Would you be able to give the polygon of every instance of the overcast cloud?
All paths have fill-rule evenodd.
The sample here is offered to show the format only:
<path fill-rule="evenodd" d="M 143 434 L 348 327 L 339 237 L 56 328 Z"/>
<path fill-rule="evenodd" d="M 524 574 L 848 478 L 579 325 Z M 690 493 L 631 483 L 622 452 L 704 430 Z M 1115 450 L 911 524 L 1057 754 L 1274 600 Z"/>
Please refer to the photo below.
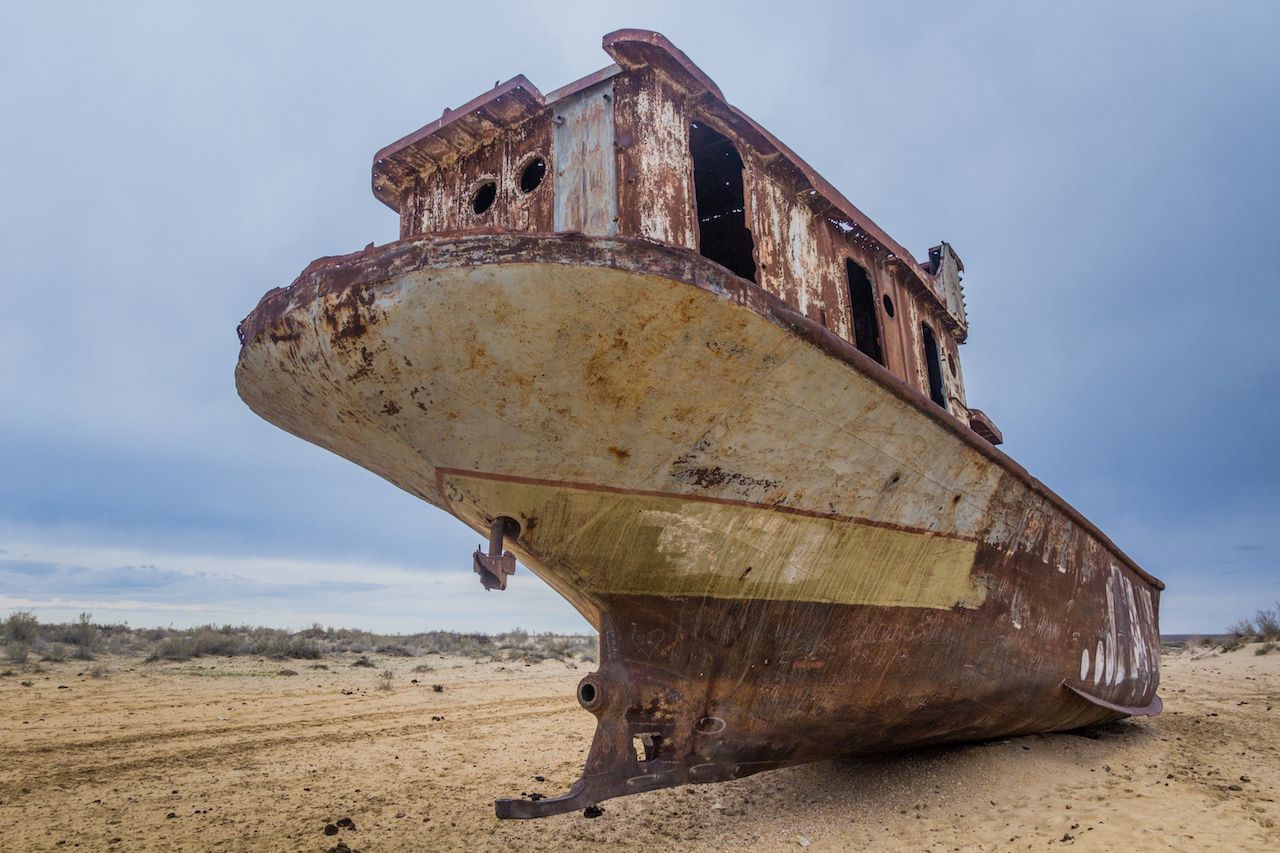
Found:
<path fill-rule="evenodd" d="M 1279 7 L 1272 3 L 872 4 L 431 4 L 8 4 L 0 19 L 0 610 L 34 606 L 47 619 L 84 610 L 137 625 L 221 621 L 300 626 L 316 621 L 389 630 L 583 627 L 571 608 L 525 571 L 505 594 L 484 593 L 469 569 L 475 534 L 371 474 L 260 421 L 234 394 L 235 326 L 268 288 L 288 283 L 309 260 L 395 239 L 396 219 L 368 190 L 372 152 L 518 72 L 547 92 L 608 63 L 599 36 L 624 25 L 661 30 L 719 83 L 729 99 L 777 134 L 917 256 L 944 238 L 964 257 L 972 336 L 962 353 L 970 398 L 1004 429 L 1007 451 L 1101 526 L 1141 564 L 1168 582 L 1161 623 L 1166 632 L 1214 631 L 1280 597 L 1280 454 L 1274 449 L 1280 382 L 1273 327 L 1280 308 L 1275 236 L 1280 222 Z"/>

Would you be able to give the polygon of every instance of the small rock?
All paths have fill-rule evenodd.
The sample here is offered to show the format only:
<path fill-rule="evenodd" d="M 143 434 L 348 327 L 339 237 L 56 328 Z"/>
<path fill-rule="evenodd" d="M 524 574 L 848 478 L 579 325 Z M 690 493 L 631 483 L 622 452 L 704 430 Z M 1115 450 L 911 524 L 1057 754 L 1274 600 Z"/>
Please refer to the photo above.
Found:
<path fill-rule="evenodd" d="M 336 826 L 343 829 L 356 830 L 356 826 L 351 818 L 347 817 L 343 817 L 336 821 Z"/>
<path fill-rule="evenodd" d="M 21 686 L 26 687 L 33 687 L 33 681 L 25 680 L 20 682 Z"/>
<path fill-rule="evenodd" d="M 1227 790 L 1232 791 L 1238 792 L 1243 790 L 1242 786 L 1235 784 L 1227 786 Z"/>
<path fill-rule="evenodd" d="M 600 817 L 603 813 L 603 809 L 597 805 L 588 805 L 583 812 L 583 816 L 590 819 Z"/>
<path fill-rule="evenodd" d="M 434 692 L 440 693 L 444 692 L 444 685 L 438 684 L 433 684 L 432 688 Z"/>
<path fill-rule="evenodd" d="M 323 832 L 324 835 L 329 836 L 336 835 L 339 831 L 337 826 L 331 823 L 324 825 Z"/>
<path fill-rule="evenodd" d="M 1061 840 L 1063 842 L 1068 842 L 1072 841 L 1074 837 L 1069 833 L 1064 833 L 1064 834 Z"/>
<path fill-rule="evenodd" d="M 170 812 L 166 815 L 166 819 L 176 819 L 177 816 L 175 812 Z"/>
<path fill-rule="evenodd" d="M 327 853 L 355 853 L 344 841 L 339 841 L 336 845 L 328 849 Z"/>
<path fill-rule="evenodd" d="M 1250 777 L 1246 775 L 1241 775 L 1239 778 L 1241 782 L 1243 782 L 1247 783 L 1251 781 Z"/>
<path fill-rule="evenodd" d="M 807 837 L 803 836 L 799 836 L 797 840 L 799 845 L 803 848 L 808 848 L 811 842 Z"/>
<path fill-rule="evenodd" d="M 535 781 L 541 782 L 545 782 L 546 780 L 544 776 L 539 775 L 535 775 L 534 777 Z"/>

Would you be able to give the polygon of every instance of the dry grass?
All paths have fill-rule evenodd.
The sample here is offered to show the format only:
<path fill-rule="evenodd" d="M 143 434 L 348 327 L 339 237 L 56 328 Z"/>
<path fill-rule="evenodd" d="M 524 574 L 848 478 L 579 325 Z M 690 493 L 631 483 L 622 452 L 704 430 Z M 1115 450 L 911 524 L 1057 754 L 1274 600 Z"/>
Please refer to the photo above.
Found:
<path fill-rule="evenodd" d="M 58 664 L 72 659 L 90 661 L 99 653 L 141 658 L 147 662 L 182 662 L 209 656 L 227 657 L 250 656 L 274 660 L 313 660 L 353 653 L 359 655 L 353 666 L 379 667 L 371 655 L 386 658 L 418 658 L 432 656 L 457 656 L 482 661 L 518 661 L 529 663 L 550 660 L 594 662 L 597 658 L 597 638 L 593 635 L 534 634 L 519 630 L 493 635 L 440 631 L 400 635 L 385 635 L 354 629 L 314 626 L 298 631 L 248 626 L 208 625 L 184 629 L 166 628 L 141 629 L 92 622 L 92 614 L 82 613 L 75 622 L 41 624 L 31 611 L 13 611 L 0 623 L 5 655 L 12 664 L 32 667 L 31 654 L 39 655 L 39 660 Z M 414 671 L 427 672 L 432 668 L 423 662 Z"/>

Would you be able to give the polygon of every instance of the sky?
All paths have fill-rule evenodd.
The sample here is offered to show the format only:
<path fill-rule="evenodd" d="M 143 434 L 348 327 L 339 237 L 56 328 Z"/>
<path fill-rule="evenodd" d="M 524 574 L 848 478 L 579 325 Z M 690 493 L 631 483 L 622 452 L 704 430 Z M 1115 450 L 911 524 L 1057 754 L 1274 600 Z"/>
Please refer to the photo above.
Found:
<path fill-rule="evenodd" d="M 660 30 L 718 82 L 728 99 L 769 128 L 919 258 L 943 238 L 964 258 L 971 337 L 961 353 L 970 401 L 1003 429 L 1008 453 L 1093 520 L 1125 551 L 1168 584 L 1160 614 L 1165 633 L 1213 632 L 1280 599 L 1280 370 L 1273 329 L 1280 311 L 1276 238 L 1280 217 L 1280 5 L 1272 3 L 707 3 L 291 3 L 25 3 L 0 8 L 0 615 L 24 607 L 49 620 L 91 611 L 97 620 L 142 626 L 214 623 L 357 626 L 377 630 L 583 630 L 587 623 L 524 569 L 505 593 L 484 593 L 469 566 L 478 536 L 372 474 L 261 421 L 235 395 L 236 325 L 267 289 L 289 283 L 310 260 L 396 239 L 397 217 L 370 194 L 370 162 L 376 150 L 519 72 L 547 92 L 609 63 L 599 38 L 623 26 Z"/>

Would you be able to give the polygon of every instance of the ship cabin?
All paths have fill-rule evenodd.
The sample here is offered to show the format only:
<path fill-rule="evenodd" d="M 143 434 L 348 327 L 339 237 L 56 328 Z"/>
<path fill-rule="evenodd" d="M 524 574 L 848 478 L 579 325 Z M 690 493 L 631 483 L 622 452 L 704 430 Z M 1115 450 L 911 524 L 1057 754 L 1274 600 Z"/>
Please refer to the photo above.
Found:
<path fill-rule="evenodd" d="M 373 167 L 373 192 L 399 214 L 401 239 L 429 233 L 505 230 L 641 238 L 695 251 L 774 295 L 846 341 L 991 443 L 1000 444 L 1001 433 L 980 410 L 968 408 L 958 350 L 968 334 L 960 257 L 945 241 L 929 250 L 927 262 L 917 261 L 779 140 L 727 102 L 717 85 L 659 33 L 624 29 L 605 36 L 603 46 L 615 64 L 545 95 L 523 76 L 513 78 L 377 153 Z"/>

